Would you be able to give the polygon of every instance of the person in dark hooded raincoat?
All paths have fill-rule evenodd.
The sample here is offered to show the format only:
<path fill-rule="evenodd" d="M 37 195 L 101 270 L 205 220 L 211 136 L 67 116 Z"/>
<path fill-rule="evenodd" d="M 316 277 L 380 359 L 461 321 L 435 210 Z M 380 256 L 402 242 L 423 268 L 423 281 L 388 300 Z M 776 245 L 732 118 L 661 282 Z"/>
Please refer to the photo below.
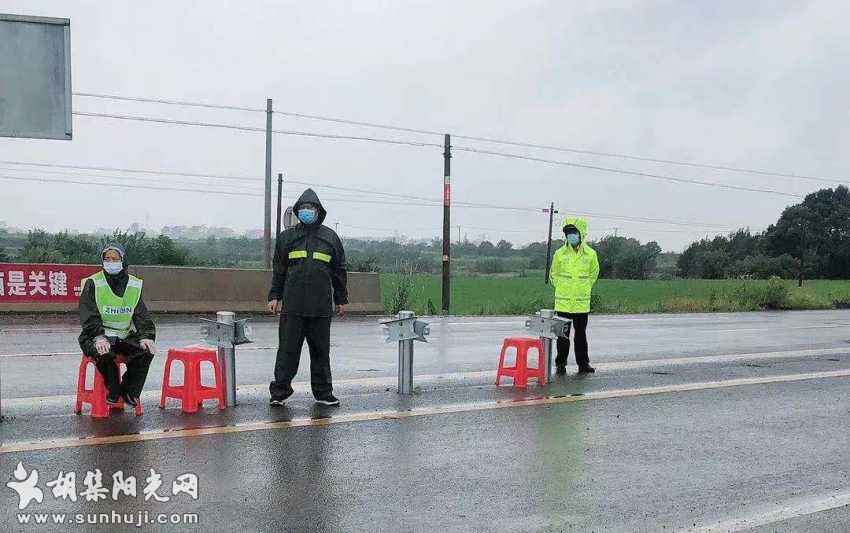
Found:
<path fill-rule="evenodd" d="M 326 405 L 340 405 L 333 392 L 329 354 L 331 321 L 334 312 L 342 316 L 348 303 L 346 262 L 342 242 L 335 232 L 322 224 L 328 214 L 313 189 L 307 189 L 293 206 L 293 211 L 299 219 L 299 224 L 282 232 L 278 237 L 274 257 L 272 286 L 268 296 L 270 312 L 280 313 L 279 343 L 274 372 L 274 380 L 270 385 L 271 405 L 282 405 L 293 392 L 291 382 L 297 373 L 303 344 L 306 339 L 310 353 L 311 380 L 312 392 L 317 402 Z"/>
<path fill-rule="evenodd" d="M 142 280 L 128 274 L 124 248 L 111 243 L 101 251 L 102 270 L 84 280 L 79 302 L 79 314 L 82 331 L 79 337 L 79 344 L 84 354 L 94 359 L 97 368 L 103 377 L 108 391 L 107 402 L 114 404 L 121 398 L 132 407 L 137 404 L 155 353 L 156 328 L 142 298 Z M 122 356 L 127 367 L 122 381 L 114 358 L 118 355 Z"/>

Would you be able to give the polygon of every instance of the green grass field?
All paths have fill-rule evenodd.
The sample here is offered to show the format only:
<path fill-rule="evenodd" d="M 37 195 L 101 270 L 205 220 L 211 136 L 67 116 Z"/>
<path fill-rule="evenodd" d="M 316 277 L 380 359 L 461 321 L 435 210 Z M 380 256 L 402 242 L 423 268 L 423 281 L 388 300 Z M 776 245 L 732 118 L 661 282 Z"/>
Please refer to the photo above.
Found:
<path fill-rule="evenodd" d="M 768 281 L 754 280 L 653 280 L 647 281 L 602 279 L 595 286 L 592 302 L 593 312 L 609 314 L 754 311 L 764 309 L 827 309 L 839 307 L 850 307 L 850 281 L 815 280 L 805 282 L 803 288 L 798 288 L 795 281 L 784 281 L 771 287 Z M 509 315 L 526 314 L 542 308 L 551 308 L 553 301 L 553 289 L 543 283 L 541 274 L 533 277 L 478 277 L 458 276 L 453 279 L 451 313 L 458 315 Z M 386 274 L 381 276 L 383 300 L 387 312 L 392 313 L 400 307 L 410 309 L 421 315 L 434 314 L 440 311 L 441 280 L 439 276 L 429 275 L 404 276 L 396 274 Z"/>

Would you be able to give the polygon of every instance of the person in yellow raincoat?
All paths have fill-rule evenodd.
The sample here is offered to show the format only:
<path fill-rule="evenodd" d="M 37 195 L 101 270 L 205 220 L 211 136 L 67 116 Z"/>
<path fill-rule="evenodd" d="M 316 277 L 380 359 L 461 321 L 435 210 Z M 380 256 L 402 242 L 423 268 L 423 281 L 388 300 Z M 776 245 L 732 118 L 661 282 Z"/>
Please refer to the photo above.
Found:
<path fill-rule="evenodd" d="M 557 315 L 571 320 L 575 346 L 575 356 L 579 373 L 592 373 L 596 371 L 590 364 L 587 336 L 587 330 L 592 289 L 599 276 L 599 264 L 596 252 L 586 243 L 588 224 L 584 218 L 576 217 L 566 217 L 562 223 L 566 241 L 563 247 L 557 250 L 553 258 L 550 273 L 550 281 L 555 290 L 555 310 Z M 570 338 L 558 338 L 557 345 L 556 370 L 558 374 L 565 374 L 570 345 Z"/>

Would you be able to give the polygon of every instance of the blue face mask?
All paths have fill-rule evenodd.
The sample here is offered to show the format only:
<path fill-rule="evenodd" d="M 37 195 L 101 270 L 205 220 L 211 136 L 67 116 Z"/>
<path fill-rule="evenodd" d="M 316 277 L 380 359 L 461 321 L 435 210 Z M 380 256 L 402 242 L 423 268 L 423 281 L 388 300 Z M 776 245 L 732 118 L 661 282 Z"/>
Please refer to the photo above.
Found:
<path fill-rule="evenodd" d="M 306 208 L 298 210 L 297 215 L 298 218 L 303 224 L 308 225 L 314 224 L 318 218 L 318 211 L 315 209 Z"/>
<path fill-rule="evenodd" d="M 580 237 L 578 234 L 574 233 L 570 233 L 566 235 L 567 241 L 571 246 L 577 246 L 580 242 Z"/>

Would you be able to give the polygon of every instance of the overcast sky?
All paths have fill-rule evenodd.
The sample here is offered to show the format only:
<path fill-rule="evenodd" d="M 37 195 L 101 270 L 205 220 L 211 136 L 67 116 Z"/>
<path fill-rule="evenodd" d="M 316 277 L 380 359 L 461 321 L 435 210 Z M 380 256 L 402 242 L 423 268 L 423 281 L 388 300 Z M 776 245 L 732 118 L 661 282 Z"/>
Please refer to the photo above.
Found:
<path fill-rule="evenodd" d="M 577 148 L 844 179 L 850 166 L 850 105 L 850 43 L 846 28 L 850 7 L 846 2 L 512 1 L 261 2 L 257 1 L 0 1 L 0 12 L 71 18 L 74 91 L 264 107 L 268 97 L 278 110 L 393 124 L 461 135 L 497 137 Z M 455 201 L 542 208 L 554 201 L 558 209 L 691 222 L 699 228 L 589 217 L 591 238 L 613 231 L 660 243 L 665 250 L 677 250 L 706 233 L 706 226 L 765 228 L 795 198 L 669 182 L 456 151 L 452 163 Z M 138 177 L 138 183 L 156 186 L 260 192 L 264 170 L 264 134 L 74 116 L 74 141 L 0 139 L 0 159 L 257 177 L 257 184 L 162 176 Z M 0 183 L 0 220 L 15 227 L 88 230 L 139 223 L 151 226 L 207 224 L 244 229 L 262 227 L 262 198 L 6 181 Z M 299 181 L 441 198 L 442 149 L 276 136 L 273 168 Z M 442 222 L 442 208 L 340 202 L 356 196 L 316 187 L 329 212 L 328 223 L 339 222 L 342 236 L 384 235 L 437 236 Z M 455 140 L 455 145 L 730 184 L 803 194 L 834 183 L 744 174 Z M 462 208 L 453 210 L 453 233 L 521 242 L 544 239 L 547 219 L 544 213 Z M 74 97 L 74 110 L 139 115 L 265 127 L 265 114 L 120 102 Z M 442 143 L 441 137 L 354 127 L 275 115 L 274 128 Z M 61 174 L 14 170 L 3 163 L 0 175 L 95 181 L 94 176 L 130 178 L 130 174 L 65 171 Z M 290 201 L 300 185 L 286 187 Z"/>

